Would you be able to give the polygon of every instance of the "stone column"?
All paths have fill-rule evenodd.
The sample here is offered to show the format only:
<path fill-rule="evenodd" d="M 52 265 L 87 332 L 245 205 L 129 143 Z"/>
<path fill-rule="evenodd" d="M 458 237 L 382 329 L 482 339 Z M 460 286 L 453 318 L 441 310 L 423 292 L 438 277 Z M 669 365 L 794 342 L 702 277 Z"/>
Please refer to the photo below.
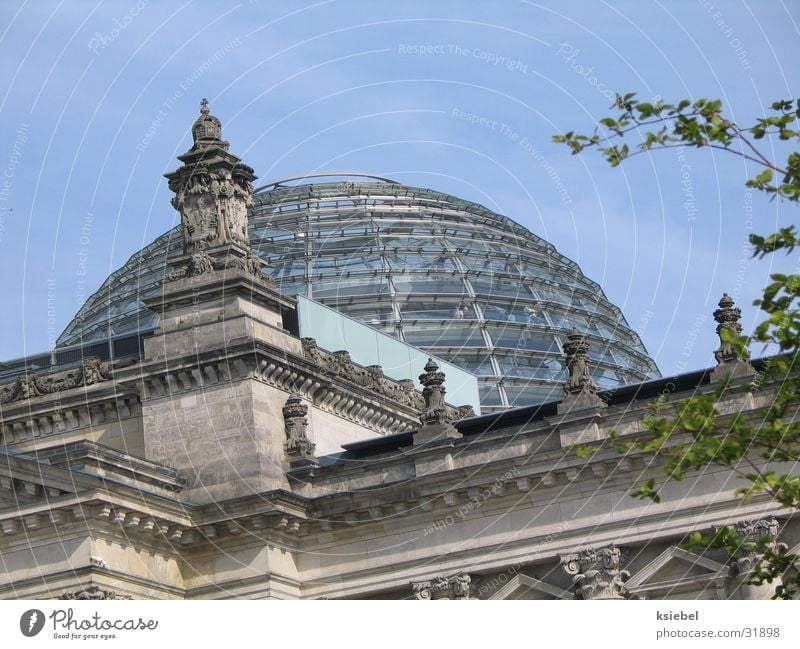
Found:
<path fill-rule="evenodd" d="M 621 570 L 622 554 L 619 548 L 614 545 L 599 549 L 589 549 L 561 557 L 561 564 L 566 573 L 573 576 L 573 583 L 584 600 L 627 599 L 627 591 L 623 582 L 630 576 L 628 571 Z"/>

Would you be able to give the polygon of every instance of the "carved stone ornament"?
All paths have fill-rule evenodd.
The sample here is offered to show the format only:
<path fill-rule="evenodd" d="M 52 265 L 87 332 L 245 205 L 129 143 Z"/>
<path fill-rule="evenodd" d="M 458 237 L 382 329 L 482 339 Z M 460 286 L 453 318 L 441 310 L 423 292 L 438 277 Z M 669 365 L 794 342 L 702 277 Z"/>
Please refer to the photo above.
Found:
<path fill-rule="evenodd" d="M 229 151 L 229 143 L 223 140 L 220 120 L 209 113 L 208 102 L 202 99 L 200 115 L 192 126 L 193 147 L 178 158 L 185 164 L 173 172 L 166 174 L 170 189 L 175 193 L 171 204 L 180 212 L 184 245 L 183 255 L 170 261 L 174 268 L 166 277 L 170 281 L 227 269 L 235 269 L 257 276 L 268 284 L 275 283 L 261 272 L 265 264 L 250 248 L 248 229 L 248 211 L 253 205 L 253 182 L 256 177 L 252 169 Z"/>
<path fill-rule="evenodd" d="M 18 377 L 14 382 L 0 386 L 0 403 L 7 403 L 55 393 L 78 387 L 91 385 L 111 379 L 111 363 L 102 361 L 95 357 L 86 357 L 81 367 L 48 375 L 37 375 L 30 373 L 26 373 Z"/>
<path fill-rule="evenodd" d="M 730 336 L 737 337 L 741 335 L 742 331 L 742 327 L 740 323 L 741 315 L 741 310 L 734 306 L 734 301 L 728 294 L 724 294 L 718 304 L 719 308 L 712 313 L 717 324 L 716 331 L 720 339 L 720 346 L 714 353 L 718 365 L 725 363 L 734 363 L 740 360 L 737 355 L 733 345 L 723 339 L 723 331 L 728 331 Z M 742 360 L 749 358 L 749 352 L 745 351 L 745 356 Z"/>
<path fill-rule="evenodd" d="M 566 395 L 590 394 L 594 395 L 597 391 L 597 386 L 589 373 L 588 360 L 589 345 L 582 333 L 574 327 L 568 335 L 568 342 L 564 344 L 564 351 L 566 359 L 566 364 L 569 375 L 564 390 Z"/>
<path fill-rule="evenodd" d="M 176 267 L 166 275 L 166 281 L 173 281 L 187 277 L 202 275 L 206 273 L 226 269 L 235 269 L 258 277 L 269 284 L 274 284 L 274 280 L 261 272 L 266 263 L 250 250 L 245 256 L 235 255 L 215 258 L 204 252 L 199 252 L 192 254 L 187 263 Z"/>
<path fill-rule="evenodd" d="M 778 550 L 787 546 L 777 541 L 780 525 L 779 521 L 773 517 L 764 519 L 740 521 L 734 525 L 734 531 L 742 538 L 745 543 L 760 543 L 764 549 Z M 764 553 L 754 550 L 744 552 L 736 560 L 736 569 L 739 575 L 747 576 L 763 558 Z"/>
<path fill-rule="evenodd" d="M 621 569 L 622 554 L 619 548 L 614 545 L 599 549 L 589 549 L 561 557 L 561 564 L 566 573 L 573 576 L 573 583 L 584 600 L 595 599 L 624 599 L 628 594 L 623 582 L 630 576 L 628 571 Z"/>
<path fill-rule="evenodd" d="M 91 586 L 83 590 L 71 592 L 66 592 L 60 595 L 57 599 L 62 600 L 128 600 L 133 599 L 129 596 L 119 595 L 113 591 L 100 589 L 98 586 Z"/>
<path fill-rule="evenodd" d="M 425 400 L 422 394 L 416 391 L 412 380 L 403 380 L 397 381 L 385 376 L 381 367 L 377 365 L 363 367 L 353 362 L 348 352 L 342 351 L 331 353 L 319 348 L 314 338 L 302 338 L 301 341 L 305 356 L 327 374 L 345 379 L 376 394 L 417 411 L 422 411 L 425 406 Z M 455 420 L 474 416 L 474 411 L 470 405 L 457 408 L 447 408 L 450 417 Z"/>
<path fill-rule="evenodd" d="M 446 407 L 444 397 L 446 390 L 444 386 L 445 380 L 445 374 L 439 371 L 439 367 L 430 357 L 424 368 L 424 373 L 419 376 L 419 380 L 423 387 L 424 408 L 420 418 L 422 424 L 443 423 L 450 423 L 450 413 Z"/>
<path fill-rule="evenodd" d="M 209 114 L 208 102 L 204 98 L 201 103 L 201 113 L 191 128 L 194 142 L 192 149 L 180 158 L 187 164 L 168 175 L 170 189 L 175 193 L 171 203 L 181 214 L 186 254 L 191 254 L 211 247 L 230 244 L 238 244 L 246 249 L 250 247 L 247 229 L 247 212 L 253 202 L 253 191 L 252 182 L 255 178 L 253 170 L 227 151 L 230 145 L 222 140 L 221 123 L 219 119 Z"/>
<path fill-rule="evenodd" d="M 461 600 L 472 599 L 473 589 L 471 576 L 463 571 L 457 574 L 449 577 L 438 576 L 428 581 L 411 583 L 415 599 L 422 600 L 439 600 L 443 599 L 452 600 Z"/>
<path fill-rule="evenodd" d="M 315 445 L 309 439 L 307 435 L 308 422 L 306 418 L 308 407 L 303 401 L 299 394 L 292 394 L 287 400 L 282 409 L 285 424 L 286 440 L 284 447 L 286 453 L 291 462 L 304 461 L 315 461 L 314 451 Z"/>

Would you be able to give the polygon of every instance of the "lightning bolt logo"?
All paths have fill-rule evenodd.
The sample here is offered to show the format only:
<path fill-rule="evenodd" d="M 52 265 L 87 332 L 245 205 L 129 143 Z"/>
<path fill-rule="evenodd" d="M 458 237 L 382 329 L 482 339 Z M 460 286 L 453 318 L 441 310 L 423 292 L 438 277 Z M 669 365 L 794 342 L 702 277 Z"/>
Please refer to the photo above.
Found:
<path fill-rule="evenodd" d="M 21 633 L 27 637 L 31 637 L 35 636 L 42 631 L 45 623 L 45 617 L 43 612 L 38 609 L 29 609 L 21 615 L 19 624 Z"/>

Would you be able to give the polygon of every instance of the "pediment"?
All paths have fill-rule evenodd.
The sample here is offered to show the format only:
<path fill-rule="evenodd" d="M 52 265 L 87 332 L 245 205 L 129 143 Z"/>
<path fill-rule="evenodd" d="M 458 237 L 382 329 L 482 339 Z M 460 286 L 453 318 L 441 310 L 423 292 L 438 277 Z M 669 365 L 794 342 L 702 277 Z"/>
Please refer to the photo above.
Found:
<path fill-rule="evenodd" d="M 697 593 L 710 589 L 722 594 L 729 572 L 729 565 L 689 552 L 676 546 L 671 546 L 652 561 L 637 572 L 626 583 L 626 588 L 631 594 L 649 598 L 662 598 L 676 597 L 686 593 Z"/>
<path fill-rule="evenodd" d="M 493 600 L 543 600 L 566 599 L 575 599 L 573 594 L 561 588 L 527 575 L 516 575 L 491 595 L 488 599 Z"/>

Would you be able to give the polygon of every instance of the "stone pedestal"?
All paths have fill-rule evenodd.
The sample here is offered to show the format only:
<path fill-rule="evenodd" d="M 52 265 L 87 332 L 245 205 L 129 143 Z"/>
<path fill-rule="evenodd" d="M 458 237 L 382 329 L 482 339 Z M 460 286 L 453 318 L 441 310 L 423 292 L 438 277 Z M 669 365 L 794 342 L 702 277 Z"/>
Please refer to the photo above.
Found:
<path fill-rule="evenodd" d="M 303 353 L 300 341 L 281 329 L 281 308 L 291 308 L 293 301 L 278 294 L 267 282 L 236 268 L 190 276 L 165 283 L 163 294 L 147 301 L 147 306 L 161 315 L 161 331 L 146 340 L 142 365 L 129 371 L 142 374 L 142 409 L 146 458 L 175 467 L 188 480 L 184 494 L 188 501 L 202 503 L 287 487 L 284 456 L 286 436 L 282 409 L 289 394 L 258 379 L 258 365 L 271 358 L 284 364 L 288 354 L 300 357 Z"/>

